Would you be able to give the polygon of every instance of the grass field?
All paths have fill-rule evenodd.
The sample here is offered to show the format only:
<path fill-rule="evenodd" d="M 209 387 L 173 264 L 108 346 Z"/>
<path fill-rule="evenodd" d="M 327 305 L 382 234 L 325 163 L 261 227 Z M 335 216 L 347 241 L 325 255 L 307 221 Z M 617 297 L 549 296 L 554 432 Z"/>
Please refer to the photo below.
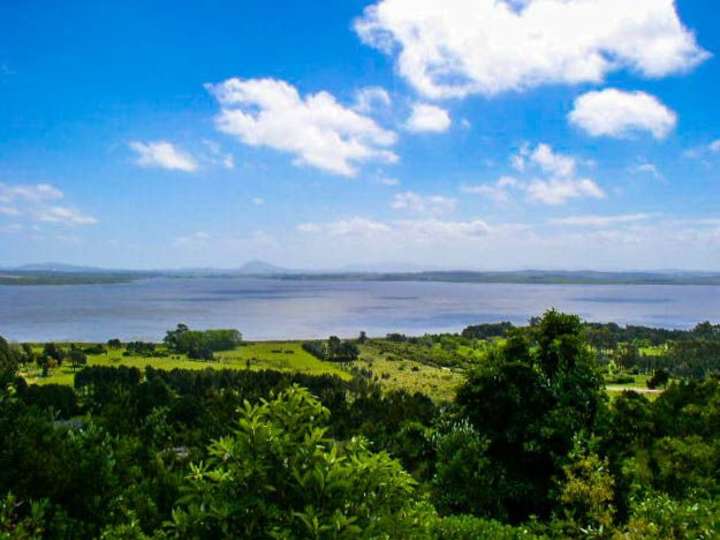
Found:
<path fill-rule="evenodd" d="M 216 361 L 207 362 L 189 359 L 184 355 L 174 355 L 166 357 L 123 356 L 123 350 L 111 350 L 106 354 L 88 356 L 88 366 L 117 366 L 121 365 L 143 369 L 148 366 L 164 370 L 181 369 L 199 370 L 208 368 L 217 369 L 245 369 L 260 370 L 267 369 L 298 372 L 313 375 L 329 374 L 338 376 L 346 380 L 351 378 L 350 374 L 335 364 L 320 361 L 303 350 L 299 342 L 261 342 L 245 344 L 231 351 L 216 353 Z M 48 377 L 42 377 L 39 369 L 32 367 L 22 372 L 28 383 L 45 384 L 62 384 L 73 385 L 74 369 L 66 362 L 62 367 L 54 368 Z"/>
<path fill-rule="evenodd" d="M 197 370 L 206 369 L 241 369 L 261 370 L 265 369 L 317 375 L 330 374 L 349 381 L 352 375 L 343 365 L 321 361 L 303 350 L 301 342 L 290 341 L 274 342 L 249 342 L 230 351 L 216 353 L 214 361 L 208 362 L 189 359 L 184 355 L 174 355 L 163 357 L 123 356 L 123 349 L 110 350 L 105 354 L 88 356 L 88 366 L 126 366 L 144 369 L 148 366 L 164 370 L 181 369 Z M 404 358 L 386 351 L 371 341 L 360 346 L 360 356 L 353 366 L 370 370 L 385 390 L 404 389 L 410 392 L 421 392 L 438 401 L 452 400 L 458 387 L 464 379 L 463 370 L 433 366 Z M 73 385 L 74 371 L 69 362 L 60 367 L 53 369 L 48 377 L 42 377 L 40 369 L 34 366 L 26 366 L 21 373 L 30 384 L 60 384 Z M 634 382 L 629 384 L 609 384 L 605 387 L 612 398 L 627 390 L 637 391 L 652 399 L 658 396 L 661 390 L 649 390 L 646 385 L 648 375 L 637 375 Z M 465 353 L 469 356 L 481 357 L 483 350 L 473 351 L 468 349 Z M 36 346 L 38 354 L 42 347 Z"/>
<path fill-rule="evenodd" d="M 388 357 L 395 357 L 383 353 L 370 343 L 360 346 L 360 357 L 356 363 L 357 367 L 361 367 L 370 370 L 378 377 L 381 384 L 388 389 L 404 389 L 410 392 L 422 392 L 436 400 L 450 400 L 454 397 L 456 389 L 464 379 L 462 373 L 445 368 L 432 367 L 418 362 L 407 360 L 389 360 Z"/>
<path fill-rule="evenodd" d="M 626 384 L 607 384 L 606 389 L 610 396 L 611 397 L 619 396 L 623 391 L 634 391 L 642 394 L 651 399 L 655 399 L 658 395 L 662 393 L 663 389 L 649 389 L 647 386 L 647 382 L 651 375 L 634 375 L 635 382 Z"/>

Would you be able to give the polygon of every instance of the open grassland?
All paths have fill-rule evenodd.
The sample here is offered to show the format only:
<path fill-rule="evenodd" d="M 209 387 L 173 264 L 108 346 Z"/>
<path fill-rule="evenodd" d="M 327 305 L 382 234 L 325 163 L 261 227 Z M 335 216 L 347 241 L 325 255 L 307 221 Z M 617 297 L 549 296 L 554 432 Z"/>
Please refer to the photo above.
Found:
<path fill-rule="evenodd" d="M 347 381 L 353 376 L 349 365 L 321 361 L 304 350 L 300 341 L 276 341 L 271 342 L 247 342 L 230 351 L 217 352 L 213 361 L 203 361 L 191 359 L 182 354 L 167 354 L 162 346 L 158 350 L 161 354 L 154 356 L 125 355 L 125 349 L 110 349 L 104 354 L 88 355 L 88 366 L 122 366 L 135 367 L 142 370 L 149 366 L 158 369 L 170 370 L 177 369 L 200 370 L 205 369 L 272 370 L 303 373 L 309 375 L 335 375 Z M 403 389 L 411 393 L 418 392 L 424 393 L 436 401 L 453 400 L 457 389 L 464 380 L 464 368 L 432 365 L 427 362 L 426 356 L 432 356 L 434 346 L 431 350 L 406 345 L 389 347 L 386 341 L 372 340 L 361 345 L 359 359 L 351 364 L 352 368 L 369 370 L 380 385 L 387 390 Z M 43 377 L 39 368 L 34 365 L 25 365 L 21 373 L 30 384 L 73 384 L 75 370 L 67 360 L 63 365 L 52 369 L 47 377 Z M 648 375 L 635 375 L 633 382 L 620 384 L 608 383 L 606 388 L 611 398 L 619 396 L 624 391 L 636 391 L 653 400 L 663 390 L 651 390 L 647 388 Z M 464 347 L 459 352 L 465 366 L 483 362 L 487 347 L 476 345 L 472 347 Z M 33 349 L 39 354 L 43 347 L 37 344 Z M 421 350 L 422 354 L 417 354 L 416 349 Z"/>
<path fill-rule="evenodd" d="M 647 386 L 647 382 L 651 375 L 643 374 L 633 375 L 634 382 L 621 384 L 606 384 L 606 390 L 611 398 L 617 397 L 626 391 L 632 391 L 637 392 L 652 400 L 662 393 L 663 389 L 649 389 Z"/>
<path fill-rule="evenodd" d="M 356 367 L 370 370 L 378 379 L 381 385 L 389 389 L 404 389 L 410 392 L 421 392 L 436 400 L 452 400 L 458 387 L 464 379 L 464 375 L 459 371 L 448 368 L 431 366 L 416 361 L 403 359 L 393 355 L 385 353 L 372 343 L 360 346 L 360 357 L 355 363 Z"/>
<path fill-rule="evenodd" d="M 110 349 L 106 354 L 88 355 L 88 366 L 123 366 L 134 367 L 142 370 L 149 366 L 166 370 L 179 369 L 200 370 L 209 368 L 214 369 L 238 369 L 291 371 L 314 375 L 331 374 L 347 380 L 352 376 L 336 364 L 321 361 L 304 351 L 299 342 L 259 342 L 244 344 L 231 351 L 216 353 L 214 361 L 202 361 L 189 359 L 184 355 L 174 354 L 163 357 L 124 356 L 124 349 Z M 27 366 L 22 372 L 28 383 L 43 384 L 73 384 L 75 371 L 67 360 L 63 365 L 52 370 L 48 377 L 42 377 L 39 368 Z"/>

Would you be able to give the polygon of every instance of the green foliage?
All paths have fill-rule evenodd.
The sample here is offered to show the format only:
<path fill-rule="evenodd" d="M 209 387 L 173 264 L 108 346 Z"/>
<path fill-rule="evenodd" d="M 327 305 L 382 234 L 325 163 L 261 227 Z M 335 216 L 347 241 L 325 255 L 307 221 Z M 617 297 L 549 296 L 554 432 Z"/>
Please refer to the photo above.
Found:
<path fill-rule="evenodd" d="M 18 500 L 12 493 L 8 493 L 4 498 L 0 499 L 0 540 L 41 540 L 45 531 L 45 522 L 46 502 L 34 503 L 26 504 Z"/>
<path fill-rule="evenodd" d="M 487 456 L 488 442 L 465 420 L 451 426 L 447 433 L 438 433 L 434 441 L 436 455 L 435 466 L 435 474 L 432 480 L 432 499 L 438 511 L 443 514 L 503 515 L 503 510 L 500 506 L 493 482 L 494 478 L 491 461 Z"/>
<path fill-rule="evenodd" d="M 618 540 L 711 540 L 720 537 L 720 500 L 693 499 L 681 500 L 675 500 L 664 494 L 653 494 L 636 502 L 633 506 L 631 516 L 625 531 L 619 533 L 614 537 Z"/>
<path fill-rule="evenodd" d="M 653 375 L 647 382 L 648 388 L 653 389 L 666 386 L 670 379 L 670 374 L 666 370 L 662 369 L 657 369 Z"/>
<path fill-rule="evenodd" d="M 11 348 L 5 339 L 0 336 L 0 391 L 7 384 L 13 380 L 17 372 L 19 365 L 19 361 L 15 353 Z"/>
<path fill-rule="evenodd" d="M 595 427 L 598 413 L 604 405 L 601 379 L 582 336 L 583 327 L 579 318 L 550 310 L 528 330 L 515 330 L 509 334 L 506 343 L 493 353 L 487 363 L 472 372 L 457 394 L 457 403 L 461 406 L 463 414 L 489 443 L 487 447 L 488 469 L 498 506 L 478 513 L 500 518 L 508 517 L 512 520 L 523 520 L 532 515 L 547 516 L 553 504 L 551 490 L 554 478 L 561 474 L 565 459 L 572 448 L 575 435 L 583 431 L 591 432 Z"/>
<path fill-rule="evenodd" d="M 438 519 L 433 528 L 433 536 L 439 540 L 477 540 L 481 539 L 504 540 L 539 540 L 544 537 L 532 532 L 531 528 L 523 526 L 511 526 L 497 521 L 489 520 L 468 515 L 454 515 Z"/>
<path fill-rule="evenodd" d="M 239 331 L 232 329 L 215 329 L 203 331 L 191 331 L 188 326 L 183 324 L 178 324 L 176 329 L 167 332 L 164 342 L 170 351 L 183 354 L 187 354 L 189 358 L 204 360 L 212 360 L 214 352 L 231 350 L 238 346 L 242 343 L 242 336 Z"/>
<path fill-rule="evenodd" d="M 84 351 L 78 348 L 71 348 L 69 354 L 69 358 L 74 370 L 76 370 L 86 365 L 88 360 L 87 355 Z"/>
<path fill-rule="evenodd" d="M 252 343 L 214 354 L 214 370 L 172 349 L 179 343 L 204 343 L 197 333 L 180 326 L 166 344 L 130 343 L 130 352 L 114 342 L 103 346 L 70 345 L 67 352 L 56 346 L 9 345 L 0 338 L 0 366 L 8 366 L 0 398 L 0 494 L 14 494 L 0 502 L 0 538 L 93 538 L 139 540 L 167 538 L 500 538 L 707 539 L 720 537 L 720 380 L 712 376 L 720 327 L 705 323 L 688 332 L 587 324 L 553 309 L 524 328 L 477 324 L 462 335 L 393 336 L 344 342 L 361 349 L 361 358 L 352 366 L 324 363 L 302 350 L 300 343 Z M 626 361 L 640 392 L 650 372 L 665 370 L 674 377 L 665 390 L 647 397 L 626 391 L 607 401 L 596 358 L 606 362 L 606 377 L 628 376 L 614 367 Z M 31 364 L 36 359 L 49 375 L 39 386 L 13 376 L 18 372 L 36 381 Z M 407 388 L 431 391 L 448 376 L 441 404 Z M 331 337 L 321 348 L 342 358 L 344 341 Z M 89 355 L 89 366 L 75 374 L 70 366 L 80 354 Z M 75 388 L 51 383 L 75 378 Z M 455 384 L 468 374 L 452 403 Z M 626 360 L 621 358 L 624 350 L 637 351 Z M 386 374 L 380 386 L 374 372 Z"/>
<path fill-rule="evenodd" d="M 326 342 L 320 342 L 314 341 L 304 342 L 302 346 L 305 351 L 319 359 L 324 361 L 339 362 L 352 362 L 358 359 L 359 350 L 356 344 L 351 341 L 344 341 L 335 336 L 331 336 Z"/>
<path fill-rule="evenodd" d="M 499 323 L 494 323 L 474 325 L 466 327 L 461 333 L 462 337 L 470 339 L 487 339 L 495 337 L 502 337 L 515 326 L 509 322 L 501 322 Z"/>
<path fill-rule="evenodd" d="M 245 403 L 233 434 L 213 442 L 209 449 L 208 462 L 192 466 L 180 505 L 173 513 L 172 531 L 180 538 L 355 538 L 362 537 L 416 538 L 424 534 L 419 519 L 423 510 L 414 500 L 415 483 L 399 464 L 384 453 L 371 453 L 362 439 L 353 439 L 343 446 L 327 437 L 325 426 L 330 412 L 306 391 L 296 387 L 283 391 L 276 399 L 255 406 Z"/>
<path fill-rule="evenodd" d="M 602 459 L 596 454 L 576 444 L 574 451 L 569 457 L 569 463 L 563 467 L 564 476 L 560 488 L 561 518 L 570 534 L 580 531 L 587 537 L 606 537 L 613 527 L 615 510 L 613 503 L 614 495 L 614 479 L 610 471 L 607 459 Z"/>

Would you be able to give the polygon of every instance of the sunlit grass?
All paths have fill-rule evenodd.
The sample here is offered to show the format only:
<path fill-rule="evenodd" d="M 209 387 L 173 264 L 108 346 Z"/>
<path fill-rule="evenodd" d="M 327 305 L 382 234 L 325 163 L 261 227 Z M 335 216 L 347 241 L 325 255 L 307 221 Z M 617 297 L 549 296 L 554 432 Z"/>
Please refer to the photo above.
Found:
<path fill-rule="evenodd" d="M 367 344 L 360 347 L 361 352 L 359 360 L 353 365 L 371 370 L 378 379 L 380 384 L 387 389 L 402 389 L 412 392 L 421 392 L 436 400 L 443 401 L 453 399 L 457 388 L 465 378 L 462 374 L 447 368 L 434 367 L 410 360 L 396 359 L 396 355 L 389 355 L 395 359 L 388 361 L 388 356 L 383 354 L 371 344 Z"/>
<path fill-rule="evenodd" d="M 149 366 L 157 369 L 170 370 L 177 369 L 200 370 L 209 368 L 214 369 L 240 369 L 261 370 L 265 369 L 281 371 L 296 372 L 312 375 L 335 375 L 346 380 L 351 378 L 350 374 L 335 364 L 321 361 L 304 351 L 299 342 L 259 342 L 245 344 L 231 351 L 216 353 L 214 361 L 201 361 L 189 359 L 184 355 L 172 355 L 165 357 L 123 356 L 123 350 L 111 350 L 106 354 L 88 356 L 88 366 L 124 366 L 133 367 L 143 370 Z M 73 384 L 75 371 L 67 361 L 62 366 L 52 369 L 48 377 L 43 377 L 40 369 L 35 366 L 25 366 L 21 373 L 29 384 Z"/>

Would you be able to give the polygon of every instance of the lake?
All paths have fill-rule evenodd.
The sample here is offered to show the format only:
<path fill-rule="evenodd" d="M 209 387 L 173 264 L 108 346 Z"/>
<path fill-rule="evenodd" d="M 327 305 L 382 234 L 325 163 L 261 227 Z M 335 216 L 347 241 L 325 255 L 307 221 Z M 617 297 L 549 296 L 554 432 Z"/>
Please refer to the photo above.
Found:
<path fill-rule="evenodd" d="M 19 341 L 79 340 L 104 341 L 110 338 L 160 340 L 167 331 L 181 321 L 195 328 L 237 328 L 249 340 L 317 338 L 331 335 L 354 336 L 363 330 L 373 337 L 391 332 L 414 334 L 458 331 L 470 324 L 506 320 L 519 324 L 551 307 L 578 314 L 587 320 L 672 328 L 689 328 L 702 321 L 720 322 L 720 286 L 464 284 L 460 283 L 397 282 L 297 281 L 242 278 L 205 278 L 183 279 L 157 278 L 122 284 L 65 286 L 0 286 L 0 336 Z"/>

